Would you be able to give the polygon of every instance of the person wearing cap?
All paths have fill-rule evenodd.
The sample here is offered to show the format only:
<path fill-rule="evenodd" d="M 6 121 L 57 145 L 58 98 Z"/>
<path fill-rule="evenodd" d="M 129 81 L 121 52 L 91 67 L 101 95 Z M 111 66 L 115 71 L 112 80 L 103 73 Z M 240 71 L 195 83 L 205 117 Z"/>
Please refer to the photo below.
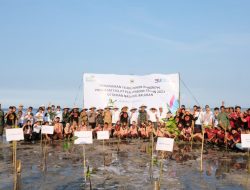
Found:
<path fill-rule="evenodd" d="M 112 113 L 110 109 L 110 107 L 106 107 L 104 113 L 104 123 L 108 123 L 108 125 L 112 124 Z"/>
<path fill-rule="evenodd" d="M 138 124 L 140 128 L 143 124 L 144 124 L 148 122 L 148 115 L 146 110 L 147 106 L 143 105 L 140 107 L 138 118 Z"/>
<path fill-rule="evenodd" d="M 157 129 L 157 123 L 159 120 L 157 113 L 157 109 L 155 108 L 151 108 L 148 113 L 148 118 L 152 123 L 155 130 Z"/>
<path fill-rule="evenodd" d="M 83 108 L 81 112 L 80 113 L 80 118 L 79 116 L 80 123 L 82 122 L 86 122 L 85 123 L 88 127 L 88 115 L 87 111 L 88 109 L 87 108 Z"/>
<path fill-rule="evenodd" d="M 5 121 L 4 120 L 4 110 L 3 112 L 2 108 L 0 103 L 0 136 L 4 135 L 3 134 Z"/>
<path fill-rule="evenodd" d="M 138 119 L 138 113 L 136 111 L 138 110 L 135 108 L 131 108 L 130 111 L 129 122 L 130 120 L 130 124 L 131 126 L 134 122 L 137 123 Z"/>
<path fill-rule="evenodd" d="M 89 124 L 93 130 L 96 126 L 96 118 L 97 114 L 95 110 L 97 109 L 94 107 L 90 107 L 92 108 L 89 108 L 88 116 L 88 120 Z"/>
<path fill-rule="evenodd" d="M 120 119 L 120 112 L 118 108 L 119 107 L 114 106 L 112 112 L 112 126 L 115 126 L 116 124 Z"/>

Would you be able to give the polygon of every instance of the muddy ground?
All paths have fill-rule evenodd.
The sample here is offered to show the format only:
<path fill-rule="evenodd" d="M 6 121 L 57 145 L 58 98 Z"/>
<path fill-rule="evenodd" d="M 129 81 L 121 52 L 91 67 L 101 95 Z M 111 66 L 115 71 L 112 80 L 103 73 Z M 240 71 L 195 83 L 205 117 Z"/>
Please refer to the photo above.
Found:
<path fill-rule="evenodd" d="M 71 190 L 90 189 L 90 180 L 92 189 L 113 189 L 136 190 L 134 189 L 152 190 L 160 175 L 161 153 L 154 151 L 153 165 L 152 163 L 150 142 L 146 142 L 137 139 L 133 140 L 125 140 L 119 143 L 115 138 L 105 141 L 104 147 L 102 141 L 94 140 L 93 145 L 75 145 L 70 141 L 55 141 L 41 145 L 40 142 L 33 143 L 19 142 L 17 148 L 17 159 L 21 159 L 22 169 L 21 174 L 18 175 L 17 188 L 24 190 L 48 190 L 52 189 L 61 190 Z M 249 159 L 247 153 L 227 151 L 210 145 L 205 145 L 203 160 L 203 171 L 200 173 L 200 156 L 201 144 L 190 144 L 179 142 L 175 144 L 174 153 L 168 153 L 164 155 L 163 166 L 163 173 L 161 183 L 161 189 L 226 189 L 233 190 L 250 189 L 250 175 L 248 171 Z M 4 140 L 4 137 L 0 137 L 0 189 L 6 190 L 13 189 L 14 180 L 12 162 L 12 146 Z M 83 148 L 85 148 L 86 162 L 86 166 L 89 166 L 89 172 L 86 183 L 84 179 L 83 154 Z"/>

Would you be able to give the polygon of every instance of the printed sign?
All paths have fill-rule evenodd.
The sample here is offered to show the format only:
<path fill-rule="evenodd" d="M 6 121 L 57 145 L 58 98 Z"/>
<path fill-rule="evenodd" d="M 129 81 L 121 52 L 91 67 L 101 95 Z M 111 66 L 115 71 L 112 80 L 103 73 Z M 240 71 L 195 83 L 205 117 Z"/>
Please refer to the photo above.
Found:
<path fill-rule="evenodd" d="M 250 134 L 241 134 L 241 138 L 242 148 L 250 148 Z"/>
<path fill-rule="evenodd" d="M 74 136 L 78 138 L 74 140 L 74 144 L 92 144 L 93 142 L 93 140 L 92 131 L 76 131 L 75 133 L 74 131 Z"/>
<path fill-rule="evenodd" d="M 23 129 L 21 128 L 14 128 L 12 129 L 6 129 L 6 140 L 9 141 L 15 141 L 24 140 L 24 136 Z"/>
<path fill-rule="evenodd" d="M 44 134 L 54 134 L 54 126 L 43 125 L 41 129 L 41 133 Z"/>
<path fill-rule="evenodd" d="M 171 110 L 172 113 L 178 109 L 179 105 L 179 74 L 153 74 L 141 76 L 137 75 L 124 75 L 106 74 L 84 73 L 83 77 L 84 93 L 84 106 L 89 107 L 94 106 L 103 108 L 107 106 L 112 107 L 116 106 L 120 108 L 125 105 L 129 107 L 135 107 L 137 108 L 144 104 L 149 107 L 161 107 L 165 110 Z"/>
<path fill-rule="evenodd" d="M 156 150 L 163 151 L 167 151 L 172 152 L 173 150 L 174 143 L 174 139 L 170 138 L 158 137 L 156 146 Z"/>
<path fill-rule="evenodd" d="M 100 140 L 104 140 L 109 139 L 109 131 L 98 131 L 97 134 L 97 139 Z"/>

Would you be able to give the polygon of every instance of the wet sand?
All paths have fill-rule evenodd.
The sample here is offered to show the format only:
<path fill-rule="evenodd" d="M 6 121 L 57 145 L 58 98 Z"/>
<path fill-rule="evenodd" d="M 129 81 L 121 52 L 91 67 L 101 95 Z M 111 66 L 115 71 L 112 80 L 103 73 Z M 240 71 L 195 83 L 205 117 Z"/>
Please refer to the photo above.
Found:
<path fill-rule="evenodd" d="M 246 153 L 236 152 L 227 152 L 216 147 L 209 146 L 205 146 L 204 153 L 203 167 L 204 171 L 200 173 L 200 154 L 201 144 L 192 144 L 176 143 L 174 148 L 174 152 L 165 154 L 161 189 L 226 189 L 233 190 L 250 189 L 250 175 L 248 172 L 249 161 Z M 102 141 L 94 140 L 93 145 L 85 145 L 86 165 L 89 166 L 92 189 L 122 189 L 130 190 L 141 189 L 154 189 L 154 183 L 159 177 L 160 170 L 161 154 L 155 151 L 153 168 L 151 168 L 151 151 L 150 142 L 145 142 L 141 140 L 123 141 L 118 144 L 116 139 L 105 140 L 104 151 Z M 56 141 L 42 146 L 39 141 L 34 144 L 23 142 L 18 143 L 17 150 L 17 159 L 20 159 L 22 164 L 22 170 L 18 180 L 18 189 L 27 190 L 39 189 L 44 190 L 56 189 L 57 190 L 71 190 L 90 189 L 90 185 L 89 180 L 84 181 L 83 157 L 83 145 L 75 145 L 69 141 Z M 1 137 L 0 142 L 0 189 L 8 190 L 13 188 L 12 149 L 11 144 L 5 143 Z"/>

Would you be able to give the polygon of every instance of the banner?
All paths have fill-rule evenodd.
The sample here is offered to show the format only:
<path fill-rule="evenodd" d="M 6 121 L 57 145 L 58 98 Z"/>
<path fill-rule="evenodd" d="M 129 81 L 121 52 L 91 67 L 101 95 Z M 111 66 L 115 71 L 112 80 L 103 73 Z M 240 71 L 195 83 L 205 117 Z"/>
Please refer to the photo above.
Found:
<path fill-rule="evenodd" d="M 108 106 L 111 107 L 116 106 L 120 108 L 124 106 L 133 107 L 140 107 L 143 103 L 149 108 L 153 107 L 157 108 L 162 107 L 171 110 L 173 113 L 179 106 L 179 74 L 153 74 L 141 76 L 133 75 L 126 75 L 104 74 L 98 74 L 86 73 L 83 75 L 84 95 L 84 107 L 88 108 L 94 106 L 103 108 Z"/>

